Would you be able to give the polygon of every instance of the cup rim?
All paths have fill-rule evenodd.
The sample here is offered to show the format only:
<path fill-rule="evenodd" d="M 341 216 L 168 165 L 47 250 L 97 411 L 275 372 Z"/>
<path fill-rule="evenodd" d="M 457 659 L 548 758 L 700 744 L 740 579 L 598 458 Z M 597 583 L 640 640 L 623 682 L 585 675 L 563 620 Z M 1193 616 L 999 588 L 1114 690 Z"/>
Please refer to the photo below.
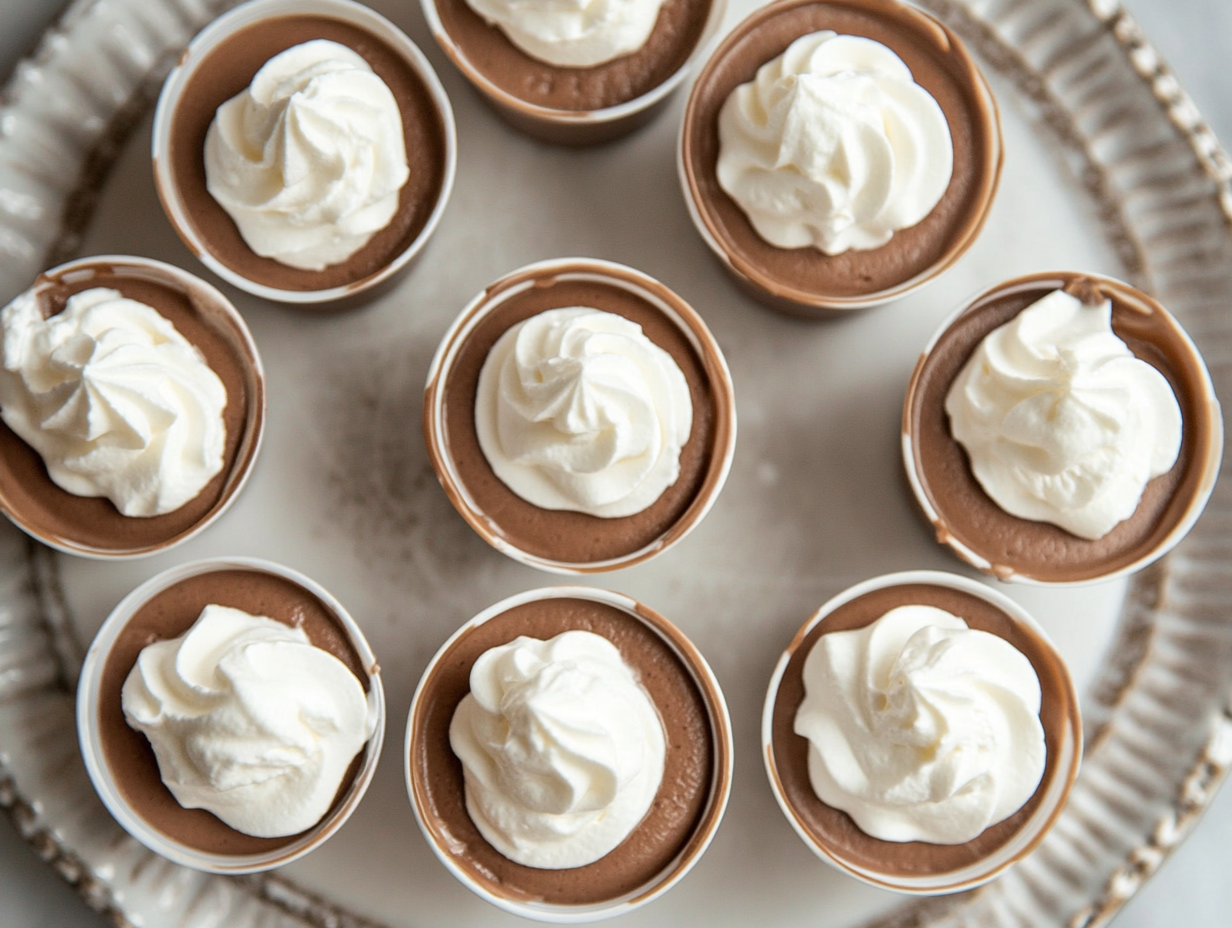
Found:
<path fill-rule="evenodd" d="M 219 557 L 193 561 L 171 567 L 136 587 L 117 604 L 100 628 L 85 656 L 78 684 L 76 704 L 77 731 L 84 765 L 101 801 L 123 829 L 152 852 L 183 866 L 208 873 L 238 875 L 255 873 L 282 866 L 307 854 L 334 834 L 357 808 L 374 776 L 383 744 L 386 710 L 380 667 L 361 629 L 343 605 L 319 583 L 291 568 L 256 557 Z M 186 579 L 227 569 L 249 570 L 266 573 L 292 582 L 320 600 L 331 611 L 366 669 L 369 705 L 376 713 L 376 727 L 364 748 L 364 759 L 342 802 L 298 840 L 264 853 L 237 855 L 205 852 L 170 837 L 153 828 L 133 809 L 117 786 L 105 756 L 98 726 L 101 680 L 110 651 L 121 631 L 140 608 L 154 596 Z"/>
<path fill-rule="evenodd" d="M 631 597 L 609 590 L 587 586 L 562 585 L 534 589 L 510 596 L 485 609 L 463 624 L 442 644 L 425 669 L 417 686 L 409 708 L 403 752 L 404 779 L 410 803 L 420 830 L 436 857 L 455 878 L 483 900 L 509 913 L 537 921 L 558 924 L 577 924 L 602 920 L 631 912 L 666 893 L 688 874 L 709 847 L 724 816 L 731 794 L 734 746 L 730 716 L 721 687 L 708 662 L 688 637 L 664 616 Z M 702 696 L 708 710 L 715 757 L 709 800 L 701 821 L 682 851 L 650 883 L 612 900 L 584 905 L 522 901 L 498 896 L 463 870 L 435 838 L 424 811 L 424 800 L 411 755 L 417 743 L 417 724 L 424 693 L 441 660 L 461 637 L 488 621 L 526 603 L 557 598 L 583 599 L 614 607 L 648 627 L 677 654 Z"/>
<path fill-rule="evenodd" d="M 499 87 L 478 70 L 444 26 L 434 0 L 420 0 L 420 4 L 431 33 L 442 50 L 468 81 L 492 101 L 520 115 L 552 126 L 599 126 L 614 123 L 649 109 L 669 96 L 686 78 L 699 62 L 707 58 L 718 37 L 727 6 L 727 0 L 711 0 L 706 22 L 695 46 L 680 67 L 659 84 L 642 94 L 621 103 L 592 110 L 567 110 L 531 103 Z M 565 70 L 576 70 L 561 66 L 548 65 Z"/>
<path fill-rule="evenodd" d="M 423 428 L 428 454 L 438 478 L 452 505 L 478 535 L 493 547 L 517 561 L 552 573 L 572 575 L 606 572 L 644 562 L 674 547 L 702 521 L 717 500 L 730 472 L 737 434 L 735 398 L 731 375 L 721 349 L 701 316 L 681 297 L 663 283 L 633 268 L 601 259 L 571 257 L 534 262 L 506 274 L 488 286 L 466 305 L 442 338 L 429 369 L 424 398 Z M 627 290 L 650 303 L 683 333 L 692 346 L 708 377 L 720 414 L 716 417 L 712 461 L 693 501 L 679 518 L 646 546 L 618 557 L 592 562 L 573 562 L 544 557 L 524 551 L 495 532 L 491 521 L 472 499 L 461 478 L 445 437 L 445 386 L 459 352 L 477 325 L 506 300 L 533 286 L 535 280 L 545 278 L 595 280 Z"/>
<path fill-rule="evenodd" d="M 453 110 L 445 90 L 427 58 L 403 31 L 381 14 L 353 0 L 249 0 L 216 18 L 195 35 L 163 83 L 155 110 L 151 148 L 156 192 L 167 218 L 181 240 L 208 269 L 227 282 L 248 293 L 272 301 L 304 307 L 339 301 L 362 293 L 397 275 L 421 253 L 442 219 L 453 189 L 457 170 L 457 130 Z M 444 173 L 436 201 L 423 228 L 413 241 L 379 270 L 361 279 L 334 287 L 310 290 L 283 289 L 250 280 L 218 259 L 195 230 L 171 168 L 170 141 L 173 114 L 183 90 L 205 57 L 238 31 L 272 15 L 301 15 L 334 18 L 370 32 L 399 54 L 422 81 L 441 121 L 444 139 Z"/>
<path fill-rule="evenodd" d="M 940 895 L 972 889 L 998 876 L 1038 846 L 1062 812 L 1079 771 L 1083 750 L 1082 722 L 1078 697 L 1067 664 L 1045 631 L 1027 611 L 1003 593 L 980 582 L 956 574 L 933 570 L 910 570 L 876 576 L 857 583 L 827 600 L 797 631 L 775 665 L 763 706 L 760 735 L 764 767 L 776 801 L 792 828 L 811 851 L 829 865 L 872 886 L 913 895 Z M 924 584 L 957 590 L 984 600 L 1033 633 L 1050 654 L 1062 680 L 1067 711 L 1057 772 L 1040 806 L 1005 845 L 975 863 L 945 873 L 922 876 L 897 876 L 873 871 L 850 862 L 818 840 L 800 820 L 782 788 L 773 747 L 773 716 L 778 693 L 789 662 L 810 633 L 829 615 L 847 603 L 873 591 L 912 584 Z"/>
<path fill-rule="evenodd" d="M 99 266 L 133 268 L 143 273 L 145 279 L 187 293 L 198 293 L 226 318 L 238 337 L 243 354 L 250 368 L 252 381 L 243 436 L 238 447 L 219 502 L 196 523 L 167 541 L 135 547 L 97 547 L 46 531 L 30 520 L 29 516 L 0 493 L 0 512 L 27 535 L 58 551 L 92 560 L 135 560 L 168 551 L 199 535 L 216 521 L 235 503 L 250 478 L 263 443 L 266 420 L 267 394 L 264 368 L 256 343 L 243 317 L 227 297 L 209 282 L 178 267 L 150 258 L 125 255 L 95 255 L 71 260 L 43 272 L 23 294 L 40 291 L 54 280 Z M 75 495 L 61 489 L 68 496 Z"/>
<path fill-rule="evenodd" d="M 1020 275 L 982 289 L 963 302 L 943 320 L 929 339 L 918 358 L 905 394 L 900 442 L 907 482 L 922 513 L 935 530 L 938 540 L 949 547 L 960 559 L 986 574 L 1002 581 L 1042 587 L 1080 587 L 1133 574 L 1166 555 L 1186 536 L 1201 515 L 1212 493 L 1219 474 L 1223 454 L 1224 436 L 1221 408 L 1208 368 L 1192 339 L 1179 322 L 1160 302 L 1124 281 L 1103 274 L 1075 271 L 1045 271 Z M 985 554 L 956 537 L 947 529 L 944 514 L 938 511 L 926 490 L 927 481 L 916 459 L 917 436 L 911 426 L 912 413 L 918 402 L 920 383 L 928 360 L 939 341 L 959 318 L 994 297 L 1053 285 L 1056 290 L 1078 278 L 1088 279 L 1115 292 L 1119 299 L 1143 304 L 1168 322 L 1178 342 L 1197 361 L 1201 376 L 1198 381 L 1196 401 L 1204 411 L 1203 421 L 1209 438 L 1205 456 L 1194 459 L 1201 477 L 1184 515 L 1159 543 L 1128 564 L 1111 571 L 1071 580 L 1047 580 L 991 563 Z"/>
<path fill-rule="evenodd" d="M 732 275 L 759 293 L 799 314 L 815 316 L 882 305 L 916 292 L 951 268 L 972 246 L 983 229 L 996 196 L 1004 162 L 1004 145 L 998 104 L 987 81 L 961 39 L 950 28 L 923 9 L 892 0 L 776 0 L 753 11 L 727 32 L 694 81 L 677 135 L 676 156 L 677 173 L 690 219 L 706 245 Z M 868 293 L 845 296 L 813 292 L 779 282 L 724 246 L 726 239 L 701 193 L 696 168 L 697 159 L 689 130 L 699 119 L 700 89 L 711 73 L 746 33 L 765 21 L 801 6 L 825 5 L 877 10 L 905 20 L 914 19 L 922 30 L 943 36 L 949 48 L 971 73 L 978 108 L 990 130 L 986 161 L 988 166 L 981 188 L 981 207 L 979 215 L 951 245 L 937 262 L 899 284 Z"/>

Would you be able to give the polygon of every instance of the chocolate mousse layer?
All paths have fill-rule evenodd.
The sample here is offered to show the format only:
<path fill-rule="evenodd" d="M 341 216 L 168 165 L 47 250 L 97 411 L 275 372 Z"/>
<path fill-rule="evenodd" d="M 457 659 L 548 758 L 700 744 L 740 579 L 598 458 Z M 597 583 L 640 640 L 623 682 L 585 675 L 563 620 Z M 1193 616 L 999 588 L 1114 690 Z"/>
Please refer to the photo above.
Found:
<path fill-rule="evenodd" d="M 696 843 L 701 823 L 714 814 L 716 774 L 720 764 L 713 726 L 707 711 L 707 697 L 674 649 L 643 621 L 611 605 L 579 598 L 549 598 L 518 605 L 463 634 L 435 663 L 418 698 L 409 744 L 412 777 L 424 823 L 436 842 L 468 876 L 496 895 L 515 900 L 579 906 L 612 900 L 651 884 Z M 598 861 L 582 867 L 559 870 L 538 869 L 518 864 L 504 857 L 483 838 L 466 811 L 463 770 L 449 743 L 449 727 L 456 707 L 469 690 L 469 676 L 474 662 L 483 652 L 522 636 L 545 640 L 569 630 L 586 630 L 607 638 L 618 648 L 624 661 L 636 670 L 663 723 L 667 748 L 662 784 L 647 815 L 623 843 Z"/>
<path fill-rule="evenodd" d="M 122 708 L 121 689 L 144 646 L 184 635 L 207 605 L 225 605 L 303 629 L 311 643 L 340 659 L 368 691 L 368 674 L 335 613 L 308 590 L 287 579 L 255 569 L 225 569 L 190 577 L 153 596 L 130 620 L 115 641 L 102 671 L 99 695 L 99 737 L 107 764 L 118 788 L 135 813 L 149 825 L 177 842 L 206 853 L 242 856 L 268 852 L 295 843 L 307 832 L 280 838 L 257 838 L 235 830 L 204 809 L 184 809 L 162 782 L 155 754 L 144 734 L 128 726 Z M 336 803 L 345 796 L 365 757 L 362 750 L 351 764 L 339 788 Z"/>
<path fill-rule="evenodd" d="M 639 295 L 614 284 L 597 281 L 545 277 L 499 304 L 469 333 L 444 382 L 445 444 L 460 480 L 491 531 L 519 549 L 535 556 L 576 564 L 594 563 L 631 554 L 656 541 L 682 520 L 714 479 L 721 452 L 717 449 L 730 433 L 730 412 L 722 408 L 703 361 L 682 330 L 663 311 Z M 693 409 L 692 431 L 681 452 L 679 478 L 647 509 L 628 517 L 602 518 L 578 512 L 540 508 L 518 496 L 498 478 L 482 452 L 475 429 L 475 402 L 480 371 L 497 339 L 513 325 L 551 308 L 588 307 L 623 316 L 639 324 L 647 337 L 670 354 L 683 373 L 689 388 Z"/>
<path fill-rule="evenodd" d="M 223 412 L 226 437 L 223 468 L 194 499 L 170 513 L 149 517 L 124 517 L 107 498 L 77 496 L 57 486 L 49 476 L 40 455 L 0 422 L 0 503 L 14 519 L 40 537 L 76 550 L 116 553 L 141 553 L 170 545 L 222 508 L 234 493 L 255 456 L 264 416 L 264 384 L 236 321 L 200 294 L 187 291 L 172 281 L 140 266 L 97 264 L 91 276 L 76 270 L 57 278 L 41 277 L 35 283 L 45 318 L 59 313 L 73 294 L 97 287 L 110 288 L 154 308 L 199 350 L 225 387 L 228 400 Z"/>
<path fill-rule="evenodd" d="M 498 88 L 519 99 L 537 106 L 566 111 L 595 111 L 633 100 L 654 89 L 682 68 L 702 37 L 711 6 L 711 0 L 664 0 L 653 30 L 642 48 L 611 61 L 589 68 L 560 67 L 539 61 L 516 47 L 497 26 L 490 25 L 463 0 L 434 0 L 442 26 L 475 71 Z"/>
<path fill-rule="evenodd" d="M 358 26 L 325 16 L 273 16 L 229 36 L 200 63 L 183 90 L 172 117 L 170 151 L 174 180 L 196 232 L 215 259 L 250 281 L 282 290 L 314 291 L 359 284 L 380 271 L 414 242 L 428 221 L 442 191 L 446 169 L 446 131 L 430 91 L 410 63 L 384 41 Z M 360 55 L 391 90 L 400 110 L 410 176 L 399 195 L 399 206 L 391 222 L 345 262 L 317 271 L 297 269 L 255 254 L 244 241 L 232 219 L 207 191 L 204 158 L 205 136 L 219 106 L 247 88 L 257 71 L 271 58 L 285 49 L 315 39 L 326 39 L 347 46 Z"/>
<path fill-rule="evenodd" d="M 1075 771 L 1061 768 L 1061 747 L 1067 730 L 1080 731 L 1078 708 L 1068 677 L 1051 647 L 1032 631 L 1019 624 L 989 602 L 965 591 L 915 582 L 871 591 L 837 608 L 814 627 L 801 641 L 795 642 L 775 700 L 772 717 L 772 753 L 779 784 L 797 822 L 819 844 L 852 865 L 893 876 L 918 876 L 950 873 L 982 860 L 1009 842 L 1037 810 L 1054 778 L 1072 776 Z M 931 605 L 962 618 L 971 628 L 999 635 L 1025 655 L 1038 675 L 1042 692 L 1040 719 L 1044 728 L 1047 757 L 1043 777 L 1034 794 L 1020 810 L 967 843 L 956 845 L 884 841 L 863 833 L 848 814 L 823 803 L 814 793 L 808 774 L 809 740 L 794 732 L 795 716 L 804 698 L 803 664 L 822 634 L 864 628 L 895 607 L 904 605 Z"/>
<path fill-rule="evenodd" d="M 682 148 L 687 188 L 703 222 L 741 280 L 784 300 L 810 302 L 812 297 L 850 298 L 890 290 L 926 272 L 936 273 L 957 259 L 981 229 L 999 177 L 1001 154 L 998 116 L 983 77 L 958 39 L 925 14 L 889 0 L 789 0 L 758 11 L 735 28 L 708 62 L 693 88 L 685 118 Z M 718 117 L 723 104 L 738 85 L 751 81 L 760 67 L 781 54 L 796 38 L 821 30 L 870 38 L 889 47 L 908 65 L 914 80 L 933 96 L 947 118 L 953 145 L 953 171 L 949 187 L 933 210 L 919 224 L 895 232 L 887 244 L 872 250 L 852 250 L 832 257 L 812 247 L 782 249 L 761 239 L 741 209 L 719 186 L 716 169 L 719 152 Z"/>
<path fill-rule="evenodd" d="M 939 541 L 955 540 L 990 561 L 990 572 L 1002 577 L 1019 575 L 1045 582 L 1083 581 L 1109 575 L 1134 563 L 1158 548 L 1190 512 L 1208 475 L 1204 472 L 1214 438 L 1208 426 L 1210 413 L 1204 393 L 1205 369 L 1171 316 L 1130 286 L 1106 279 L 1051 273 L 1017 279 L 980 298 L 950 325 L 915 369 L 903 422 L 922 490 L 939 518 L 935 527 Z M 1055 289 L 1066 288 L 1080 297 L 1093 291 L 1112 300 L 1112 329 L 1138 358 L 1157 368 L 1171 385 L 1182 412 L 1183 438 L 1176 464 L 1168 472 L 1149 481 L 1135 513 L 1100 539 L 1087 540 L 1049 523 L 1018 518 L 1004 511 L 985 493 L 973 475 L 964 448 L 952 438 L 944 404 L 951 385 L 985 336 Z"/>

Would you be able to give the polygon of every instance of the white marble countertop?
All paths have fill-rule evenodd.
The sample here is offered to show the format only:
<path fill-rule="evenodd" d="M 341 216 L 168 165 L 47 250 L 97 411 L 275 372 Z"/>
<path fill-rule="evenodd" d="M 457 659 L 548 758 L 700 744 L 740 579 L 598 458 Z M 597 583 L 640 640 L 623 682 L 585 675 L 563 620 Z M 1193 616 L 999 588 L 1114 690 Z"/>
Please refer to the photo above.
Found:
<path fill-rule="evenodd" d="M 1191 837 L 1116 918 L 1117 928 L 1146 928 L 1159 925 L 1184 925 L 1190 928 L 1224 928 L 1232 910 L 1232 882 L 1227 875 L 1232 856 L 1232 789 L 1223 789 Z M 1228 63 L 1232 58 L 1232 4 L 1225 0 L 1123 0 L 1179 77 L 1225 146 L 1232 143 L 1232 81 L 1228 77 Z M 104 928 L 106 921 L 88 908 L 59 876 L 41 863 L 6 816 L 0 815 L 0 922 L 6 928 Z M 55 0 L 1 0 L 0 5 L 0 81 L 6 79 L 18 59 L 32 48 L 43 28 L 57 16 L 61 4 Z"/>

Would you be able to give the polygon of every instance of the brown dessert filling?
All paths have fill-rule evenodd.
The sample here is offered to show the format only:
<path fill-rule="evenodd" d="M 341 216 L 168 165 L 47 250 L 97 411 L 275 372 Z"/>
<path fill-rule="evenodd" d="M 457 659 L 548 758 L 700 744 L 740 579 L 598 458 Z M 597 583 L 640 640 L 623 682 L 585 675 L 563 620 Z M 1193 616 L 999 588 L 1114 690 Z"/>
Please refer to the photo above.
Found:
<path fill-rule="evenodd" d="M 703 692 L 674 650 L 643 622 L 612 606 L 583 599 L 555 598 L 519 605 L 469 631 L 453 644 L 422 685 L 424 689 L 412 723 L 410 757 L 424 821 L 433 838 L 469 876 L 495 894 L 516 900 L 578 905 L 608 901 L 648 886 L 688 849 L 714 795 L 716 747 Z M 624 842 L 600 860 L 582 867 L 556 870 L 530 868 L 505 858 L 482 837 L 466 810 L 462 765 L 449 746 L 449 727 L 456 707 L 469 690 L 469 676 L 475 660 L 486 651 L 522 635 L 545 640 L 569 630 L 586 630 L 609 639 L 635 671 L 663 721 L 667 747 L 663 780 L 649 812 Z"/>
<path fill-rule="evenodd" d="M 710 471 L 715 451 L 717 400 L 704 367 L 686 336 L 661 310 L 639 296 L 617 286 L 591 281 L 550 279 L 510 297 L 493 310 L 469 334 L 444 382 L 445 442 L 461 482 L 494 531 L 521 550 L 537 556 L 574 563 L 602 561 L 639 551 L 667 532 L 695 501 Z M 692 431 L 681 452 L 679 478 L 648 508 L 631 516 L 607 519 L 572 511 L 541 509 L 518 496 L 495 475 L 479 445 L 474 423 L 476 394 L 480 370 L 497 339 L 510 327 L 542 311 L 571 306 L 583 306 L 618 314 L 639 324 L 648 338 L 671 355 L 687 380 L 693 409 Z"/>
<path fill-rule="evenodd" d="M 488 24 L 462 0 L 436 0 L 436 8 L 443 27 L 473 68 L 498 88 L 527 103 L 552 109 L 589 112 L 613 106 L 638 98 L 661 84 L 683 66 L 701 38 L 710 10 L 710 0 L 664 0 L 651 35 L 639 50 L 591 68 L 563 68 L 534 59 L 515 46 L 498 27 Z"/>
<path fill-rule="evenodd" d="M 975 863 L 1007 844 L 1038 808 L 1054 778 L 1069 775 L 1060 765 L 1062 744 L 1066 730 L 1079 731 L 1078 710 L 1062 669 L 1052 650 L 1037 635 L 1013 621 L 997 607 L 970 593 L 928 584 L 907 584 L 868 592 L 843 605 L 827 616 L 796 646 L 785 671 L 774 704 L 772 719 L 772 753 L 780 786 L 798 823 L 821 845 L 854 866 L 894 876 L 915 876 L 950 873 Z M 1039 678 L 1042 694 L 1040 718 L 1044 729 L 1047 758 L 1043 776 L 1034 794 L 1020 810 L 963 845 L 942 845 L 923 842 L 888 842 L 863 833 L 848 814 L 823 803 L 814 793 L 808 774 L 808 740 L 794 732 L 795 716 L 804 698 L 803 665 L 813 646 L 824 633 L 863 628 L 900 605 L 931 605 L 962 618 L 971 628 L 999 635 L 1027 657 Z"/>
<path fill-rule="evenodd" d="M 154 752 L 144 734 L 128 726 L 122 709 L 121 690 L 142 649 L 152 643 L 182 636 L 192 627 L 207 604 L 225 605 L 303 629 L 312 644 L 341 660 L 368 691 L 368 675 L 336 614 L 307 590 L 287 579 L 253 569 L 225 569 L 190 577 L 155 595 L 132 617 L 116 639 L 102 671 L 99 694 L 99 736 L 106 762 L 121 794 L 139 817 L 169 838 L 204 853 L 242 856 L 265 853 L 293 844 L 309 832 L 278 838 L 257 838 L 235 830 L 204 809 L 185 809 L 163 784 Z M 366 754 L 361 750 L 347 770 L 335 800 L 335 808 L 349 790 Z"/>
<path fill-rule="evenodd" d="M 175 184 L 195 232 L 217 260 L 246 279 L 274 288 L 296 291 L 322 290 L 360 283 L 380 271 L 410 246 L 425 226 L 441 194 L 445 171 L 445 129 L 433 97 L 415 70 L 395 49 L 360 27 L 323 16 L 278 16 L 253 24 L 225 40 L 205 57 L 184 87 L 172 117 L 169 155 Z M 400 191 L 398 209 L 390 223 L 346 261 L 319 271 L 301 270 L 255 254 L 245 243 L 232 219 L 207 191 L 204 160 L 205 138 L 218 106 L 248 87 L 257 71 L 277 53 L 312 39 L 328 39 L 348 47 L 360 55 L 389 87 L 400 109 L 410 178 Z"/>
<path fill-rule="evenodd" d="M 851 297 L 879 292 L 902 284 L 944 261 L 977 232 L 983 221 L 997 173 L 998 130 L 996 116 L 982 100 L 983 79 L 964 50 L 953 46 L 937 28 L 924 25 L 917 13 L 890 3 L 807 2 L 794 4 L 765 15 L 742 33 L 738 27 L 734 43 L 714 56 L 695 85 L 686 122 L 685 152 L 690 185 L 705 222 L 739 270 L 773 292 L 791 291 L 837 297 Z M 953 145 L 953 170 L 949 187 L 933 210 L 917 225 L 895 232 L 887 244 L 872 250 L 851 250 L 833 257 L 811 247 L 782 250 L 761 239 L 739 206 L 720 188 L 715 171 L 719 154 L 718 113 L 736 86 L 753 80 L 759 67 L 783 53 L 796 38 L 821 30 L 866 37 L 888 46 L 908 65 L 914 80 L 934 97 L 946 117 Z"/>
<path fill-rule="evenodd" d="M 43 535 L 102 550 L 146 549 L 171 543 L 202 521 L 225 503 L 255 450 L 252 438 L 260 418 L 261 386 L 254 376 L 243 338 L 230 319 L 204 305 L 195 305 L 192 296 L 173 286 L 128 271 L 99 266 L 93 276 L 54 280 L 40 297 L 45 318 L 60 313 L 71 296 L 88 288 L 107 287 L 154 308 L 199 350 L 225 387 L 228 400 L 223 412 L 226 437 L 223 468 L 194 499 L 172 512 L 152 517 L 124 517 L 106 497 L 79 497 L 57 486 L 49 476 L 40 455 L 0 421 L 0 496 L 6 508 Z"/>
<path fill-rule="evenodd" d="M 995 573 L 1012 573 L 1052 582 L 1087 580 L 1111 573 L 1131 564 L 1159 545 L 1184 518 L 1203 478 L 1200 463 L 1207 458 L 1211 437 L 1201 425 L 1205 420 L 1201 367 L 1183 342 L 1170 318 L 1125 301 L 1115 289 L 1104 288 L 1103 294 L 1112 300 L 1112 328 L 1134 355 L 1159 370 L 1168 381 L 1181 407 L 1184 437 L 1174 468 L 1150 481 L 1134 514 L 1098 540 L 1083 539 L 1049 523 L 1018 518 L 1002 510 L 983 490 L 972 473 L 964 450 L 952 437 L 943 404 L 953 382 L 985 336 L 1061 285 L 1061 280 L 1041 281 L 1039 288 L 988 295 L 957 318 L 936 343 L 917 375 L 914 396 L 904 426 L 911 436 L 915 464 L 924 492 L 940 517 L 939 536 L 952 537 L 989 560 Z"/>

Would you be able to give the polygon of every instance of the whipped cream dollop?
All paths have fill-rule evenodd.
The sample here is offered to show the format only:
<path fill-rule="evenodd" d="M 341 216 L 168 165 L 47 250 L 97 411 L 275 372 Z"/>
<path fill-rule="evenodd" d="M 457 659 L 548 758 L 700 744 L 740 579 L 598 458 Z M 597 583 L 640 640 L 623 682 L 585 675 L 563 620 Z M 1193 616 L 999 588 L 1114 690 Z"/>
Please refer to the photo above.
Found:
<path fill-rule="evenodd" d="M 720 153 L 717 164 L 718 183 L 739 205 L 762 240 L 780 248 L 814 247 L 829 255 L 884 245 L 895 231 L 916 225 L 935 207 L 948 187 L 953 167 L 953 147 L 946 118 L 936 100 L 913 80 L 909 68 L 891 49 L 871 39 L 820 31 L 797 38 L 782 55 L 760 67 L 754 81 L 737 86 L 725 102 L 719 114 Z"/>
<path fill-rule="evenodd" d="M 1001 637 L 969 628 L 962 619 L 930 605 L 897 606 L 865 628 L 822 635 L 804 662 L 803 679 L 806 694 L 795 718 L 794 731 L 809 740 L 808 767 L 812 787 L 822 802 L 849 813 L 862 831 L 883 841 L 963 844 L 1017 811 L 1034 793 L 1045 768 L 1046 750 L 1040 717 L 1041 690 L 1037 675 L 1026 657 Z"/>
<path fill-rule="evenodd" d="M 194 498 L 223 467 L 226 435 L 222 414 L 227 402 L 225 387 L 197 349 L 170 322 L 149 305 L 124 297 L 118 290 L 99 287 L 71 295 L 62 311 L 45 319 L 37 295 L 28 290 L 0 312 L 3 335 L 3 369 L 0 373 L 0 417 L 18 436 L 41 455 L 51 479 L 67 492 L 84 497 L 107 497 L 124 516 L 154 516 L 174 511 Z"/>
<path fill-rule="evenodd" d="M 501 854 L 518 863 L 546 870 L 584 866 L 608 854 L 631 833 L 650 809 L 664 772 L 666 743 L 662 723 L 650 698 L 611 641 L 588 631 L 568 631 L 546 641 L 525 637 L 488 650 L 477 659 L 470 674 L 470 691 L 457 707 L 450 726 L 450 746 L 463 764 L 467 810 L 479 831 Z"/>
<path fill-rule="evenodd" d="M 998 507 L 1019 518 L 1050 522 L 1080 537 L 1097 540 L 1133 514 L 1149 480 L 1170 470 L 1178 457 L 1182 435 L 1182 415 L 1176 398 L 1163 374 L 1135 356 L 1111 328 L 1111 303 L 1106 298 L 1089 305 L 1060 289 L 1045 296 L 984 338 L 951 387 L 944 403 L 953 436 L 966 450 L 976 479 Z"/>
<path fill-rule="evenodd" d="M 331 807 L 349 765 L 375 731 L 377 713 L 355 675 L 336 657 L 311 643 L 303 630 L 234 608 L 210 604 L 184 636 L 151 644 L 141 651 L 122 688 L 122 707 L 129 725 L 147 735 L 156 756 L 163 782 L 183 808 L 204 808 L 236 830 L 259 838 L 294 835 L 316 825 Z"/>
<path fill-rule="evenodd" d="M 692 428 L 692 404 L 686 379 L 671 355 L 648 339 L 639 325 L 619 315 L 582 306 L 545 311 L 508 329 L 493 346 L 480 373 L 476 403 L 476 431 L 481 448 L 497 476 L 517 495 L 540 508 L 578 511 L 607 518 L 631 515 L 649 507 L 679 476 L 679 457 Z"/>
<path fill-rule="evenodd" d="M 466 0 L 469 7 L 490 24 L 500 29 L 512 43 L 531 57 L 558 67 L 591 67 L 634 52 L 644 45 L 654 28 L 663 0 Z"/>
<path fill-rule="evenodd" d="M 207 132 L 204 156 L 208 191 L 235 222 L 246 243 L 257 254 L 299 269 L 317 270 L 346 261 L 391 221 L 398 208 L 399 192 L 409 177 L 401 114 L 391 90 L 360 55 L 345 46 L 328 40 L 314 40 L 286 49 L 265 63 L 246 90 L 221 105 Z"/>

